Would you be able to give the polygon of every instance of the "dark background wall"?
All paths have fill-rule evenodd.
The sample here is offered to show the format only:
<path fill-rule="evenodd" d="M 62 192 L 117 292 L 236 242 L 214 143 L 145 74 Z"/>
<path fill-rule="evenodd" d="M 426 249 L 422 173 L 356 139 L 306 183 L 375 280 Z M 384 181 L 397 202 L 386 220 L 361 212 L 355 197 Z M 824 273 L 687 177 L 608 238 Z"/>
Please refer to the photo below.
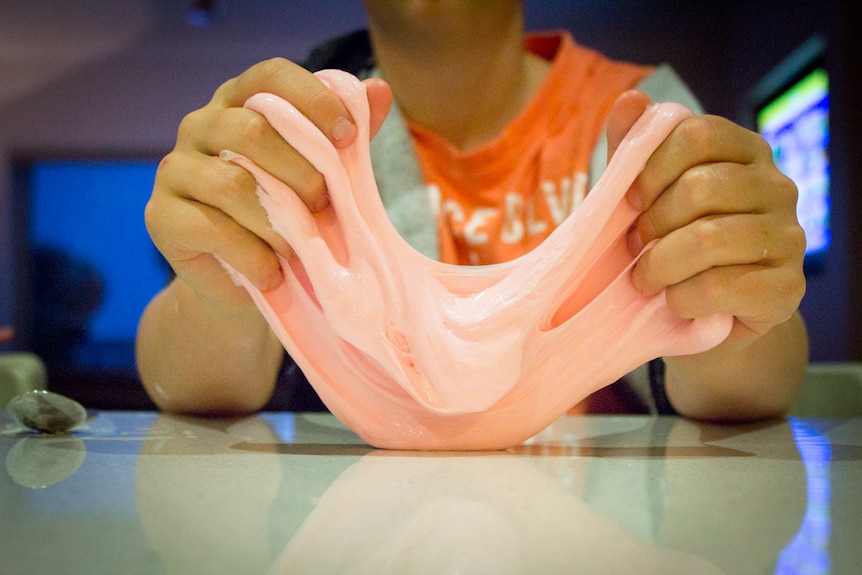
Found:
<path fill-rule="evenodd" d="M 178 123 L 185 113 L 203 105 L 219 84 L 257 61 L 277 55 L 300 60 L 317 41 L 363 26 L 361 1 L 293 0 L 216 0 L 212 21 L 205 27 L 191 27 L 186 20 L 188 2 L 181 0 L 32 0 L 25 2 L 0 1 L 0 325 L 15 322 L 17 276 L 20 262 L 13 243 L 17 224 L 11 168 L 22 159 L 49 157 L 161 157 L 172 147 Z M 647 63 L 670 62 L 697 93 L 709 112 L 747 122 L 746 96 L 759 79 L 808 38 L 819 33 L 827 40 L 827 62 L 832 78 L 833 245 L 821 274 L 811 277 L 803 308 L 812 336 L 812 359 L 823 361 L 862 359 L 862 303 L 860 216 L 860 117 L 853 103 L 859 100 L 860 47 L 854 35 L 861 21 L 851 2 L 808 2 L 784 0 L 706 2 L 625 0 L 526 0 L 527 22 L 530 29 L 567 28 L 581 42 L 617 58 Z"/>

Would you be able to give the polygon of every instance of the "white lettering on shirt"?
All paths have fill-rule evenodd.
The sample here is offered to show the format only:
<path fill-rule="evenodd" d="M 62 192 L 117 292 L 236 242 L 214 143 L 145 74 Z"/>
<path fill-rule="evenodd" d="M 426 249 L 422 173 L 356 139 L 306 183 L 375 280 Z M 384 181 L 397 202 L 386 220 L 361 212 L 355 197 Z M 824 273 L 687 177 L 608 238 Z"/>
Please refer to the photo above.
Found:
<path fill-rule="evenodd" d="M 489 237 L 488 223 L 499 214 L 502 214 L 499 235 L 499 241 L 506 244 L 516 244 L 525 238 L 546 233 L 548 229 L 556 229 L 582 202 L 587 192 L 588 176 L 584 173 L 577 173 L 570 177 L 565 177 L 557 181 L 547 180 L 540 183 L 541 194 L 535 195 L 526 204 L 523 196 L 516 192 L 505 193 L 501 204 L 497 207 L 479 207 L 468 211 L 455 200 L 450 199 L 440 203 L 441 192 L 437 185 L 431 184 L 427 186 L 429 196 L 445 218 L 450 218 L 453 223 L 461 224 L 462 234 L 455 232 L 467 245 L 474 246 L 487 244 Z M 550 218 L 550 222 L 537 217 L 536 202 L 545 202 Z"/>
<path fill-rule="evenodd" d="M 522 214 L 522 199 L 518 194 L 512 193 L 506 193 L 504 202 L 505 208 L 503 224 L 500 235 L 500 240 L 504 243 L 513 244 L 523 240 L 525 227 Z"/>
<path fill-rule="evenodd" d="M 464 212 L 460 205 L 455 200 L 448 200 L 443 203 L 440 209 L 444 217 L 451 218 L 452 221 L 460 223 L 464 221 Z"/>
<path fill-rule="evenodd" d="M 441 193 L 439 187 L 435 184 L 430 184 L 426 186 L 426 191 L 428 198 L 428 200 L 435 218 L 439 217 L 440 213 Z"/>
<path fill-rule="evenodd" d="M 555 227 L 561 224 L 583 200 L 586 193 L 587 181 L 587 175 L 582 173 L 576 173 L 573 178 L 563 178 L 558 182 L 550 181 L 542 181 L 541 187 Z"/>
<path fill-rule="evenodd" d="M 489 238 L 487 232 L 482 230 L 489 219 L 493 218 L 499 211 L 497 208 L 477 208 L 472 213 L 464 227 L 464 238 L 468 245 L 482 245 L 487 243 Z"/>

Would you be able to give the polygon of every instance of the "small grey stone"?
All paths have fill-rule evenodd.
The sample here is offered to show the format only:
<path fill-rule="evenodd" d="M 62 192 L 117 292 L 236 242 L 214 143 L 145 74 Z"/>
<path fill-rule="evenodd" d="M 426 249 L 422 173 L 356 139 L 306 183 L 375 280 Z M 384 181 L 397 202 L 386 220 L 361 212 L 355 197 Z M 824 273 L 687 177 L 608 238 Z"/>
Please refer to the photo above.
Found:
<path fill-rule="evenodd" d="M 65 433 L 84 423 L 87 418 L 86 410 L 78 402 L 56 393 L 41 390 L 37 390 L 16 395 L 8 404 L 7 411 L 13 420 L 24 427 L 37 431 L 54 434 Z"/>

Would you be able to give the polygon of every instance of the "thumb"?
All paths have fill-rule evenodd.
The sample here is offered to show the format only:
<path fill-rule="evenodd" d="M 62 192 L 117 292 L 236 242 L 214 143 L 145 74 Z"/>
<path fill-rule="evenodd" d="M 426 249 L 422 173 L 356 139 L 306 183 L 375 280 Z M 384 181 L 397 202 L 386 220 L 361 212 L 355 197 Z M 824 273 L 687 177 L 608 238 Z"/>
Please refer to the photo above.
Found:
<path fill-rule="evenodd" d="M 369 124 L 370 138 L 373 139 L 379 130 L 388 114 L 392 104 L 393 98 L 391 87 L 384 80 L 377 78 L 370 78 L 364 81 L 370 110 L 370 120 Z"/>
<path fill-rule="evenodd" d="M 612 107 L 608 117 L 607 128 L 608 152 L 608 162 L 628 132 L 646 108 L 651 102 L 648 96 L 639 90 L 629 90 L 620 95 Z"/>

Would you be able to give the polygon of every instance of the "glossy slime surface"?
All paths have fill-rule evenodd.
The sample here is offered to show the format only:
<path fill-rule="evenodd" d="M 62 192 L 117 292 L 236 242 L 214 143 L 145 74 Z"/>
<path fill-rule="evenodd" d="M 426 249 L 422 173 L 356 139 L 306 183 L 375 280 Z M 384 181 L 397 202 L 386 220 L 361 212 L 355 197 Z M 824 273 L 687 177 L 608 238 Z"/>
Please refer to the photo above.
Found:
<path fill-rule="evenodd" d="M 256 94 L 245 105 L 257 111 L 325 176 L 331 202 L 325 211 L 312 215 L 292 190 L 242 156 L 231 157 L 256 177 L 260 200 L 275 230 L 291 244 L 297 257 L 280 261 L 286 278 L 279 288 L 262 293 L 232 269 L 235 280 L 247 289 L 277 335 L 332 413 L 370 444 L 379 448 L 459 450 L 503 449 L 530 438 L 591 393 L 615 381 L 639 365 L 659 356 L 698 353 L 719 344 L 731 330 L 732 316 L 715 316 L 693 320 L 679 318 L 667 307 L 664 293 L 645 298 L 633 288 L 629 272 L 636 259 L 630 255 L 624 236 L 638 214 L 623 196 L 653 151 L 690 111 L 676 104 L 657 104 L 646 110 L 619 147 L 602 178 L 577 210 L 535 250 L 513 261 L 486 267 L 455 266 L 431 260 L 410 247 L 389 221 L 375 183 L 369 155 L 369 112 L 364 86 L 350 74 L 329 70 L 317 74 L 342 98 L 357 124 L 359 134 L 352 146 L 337 151 L 317 128 L 284 100 L 269 94 Z"/>

